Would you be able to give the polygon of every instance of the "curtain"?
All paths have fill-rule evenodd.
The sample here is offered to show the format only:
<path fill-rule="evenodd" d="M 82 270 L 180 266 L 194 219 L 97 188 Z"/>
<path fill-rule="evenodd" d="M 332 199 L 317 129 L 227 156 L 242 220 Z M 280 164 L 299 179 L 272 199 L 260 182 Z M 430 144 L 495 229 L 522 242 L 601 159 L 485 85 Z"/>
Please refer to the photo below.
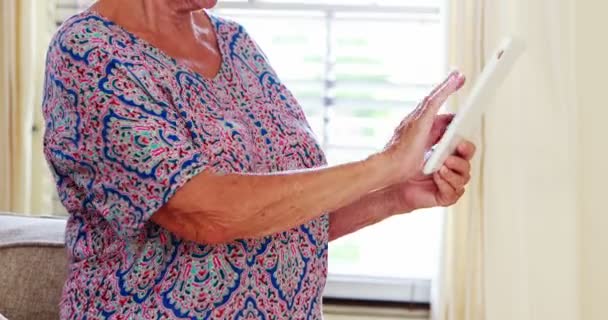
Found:
<path fill-rule="evenodd" d="M 608 10 L 608 2 L 592 0 L 578 0 L 576 4 L 576 30 L 577 88 L 579 107 L 581 153 L 581 186 L 579 187 L 581 207 L 579 214 L 580 222 L 580 238 L 581 266 L 579 271 L 581 275 L 580 298 L 582 302 L 582 320 L 605 320 L 607 316 L 606 303 L 608 290 L 608 218 L 606 181 L 608 180 L 608 145 L 606 139 L 608 135 L 608 111 L 606 100 L 606 76 L 608 72 L 608 43 L 603 36 L 598 37 L 598 32 L 608 29 L 608 20 L 605 15 Z"/>
<path fill-rule="evenodd" d="M 445 218 L 444 227 L 443 251 L 434 297 L 432 314 L 434 320 L 484 320 L 484 288 L 483 241 L 484 237 L 483 208 L 483 186 L 484 138 L 484 118 L 479 118 L 479 131 L 467 138 L 478 145 L 478 154 L 472 164 L 472 180 L 464 196 L 455 207 L 451 208 Z M 450 102 L 451 111 L 455 112 L 483 67 L 484 61 L 484 5 L 486 0 L 448 0 L 446 20 L 448 61 L 451 67 L 457 68 L 467 76 L 467 85 Z"/>
<path fill-rule="evenodd" d="M 22 213 L 45 212 L 51 201 L 47 191 L 49 180 L 41 150 L 41 141 L 42 127 L 40 123 L 40 108 L 42 96 L 44 56 L 53 30 L 52 11 L 54 1 L 22 0 L 1 0 L 0 5 L 0 24 L 2 28 L 0 35 L 0 211 Z M 45 194 L 47 199 L 45 204 Z"/>
<path fill-rule="evenodd" d="M 485 319 L 491 320 L 532 319 L 574 320 L 580 318 L 579 278 L 578 265 L 580 259 L 578 229 L 579 191 L 579 130 L 586 124 L 580 120 L 577 103 L 575 55 L 576 41 L 575 0 L 450 0 L 450 61 L 469 75 L 475 75 L 483 65 L 484 59 L 506 35 L 515 35 L 527 42 L 527 50 L 513 70 L 484 117 L 480 121 L 480 131 L 472 138 L 480 147 L 473 169 L 473 181 L 464 199 L 452 209 L 446 220 L 443 259 L 437 298 L 433 313 L 436 319 L 446 320 Z"/>

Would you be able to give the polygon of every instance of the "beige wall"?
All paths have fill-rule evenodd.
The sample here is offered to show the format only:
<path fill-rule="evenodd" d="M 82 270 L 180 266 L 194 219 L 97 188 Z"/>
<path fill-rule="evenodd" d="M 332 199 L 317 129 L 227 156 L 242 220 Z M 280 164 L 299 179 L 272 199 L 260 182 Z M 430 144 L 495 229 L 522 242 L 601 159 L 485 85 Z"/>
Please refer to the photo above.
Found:
<path fill-rule="evenodd" d="M 527 51 L 498 95 L 496 103 L 486 119 L 483 199 L 485 217 L 486 311 L 488 320 L 577 320 L 580 314 L 579 303 L 578 238 L 577 219 L 578 201 L 577 192 L 578 172 L 578 138 L 576 94 L 570 87 L 575 83 L 574 42 L 574 16 L 572 12 L 573 0 L 510 0 L 506 1 L 489 1 L 486 10 L 486 47 L 491 51 L 502 35 L 513 34 L 520 36 L 527 42 Z"/>
<path fill-rule="evenodd" d="M 608 7 L 608 2 L 600 0 L 578 0 L 577 5 L 577 57 L 578 65 L 577 76 L 581 126 L 582 168 L 580 196 L 581 203 L 580 220 L 581 271 L 582 313 L 584 320 L 608 320 L 608 78 Z"/>
<path fill-rule="evenodd" d="M 486 156 L 484 164 L 484 208 L 486 219 L 486 297 L 487 319 L 608 320 L 608 18 L 608 2 L 599 0 L 510 0 L 489 2 L 487 9 L 487 45 L 490 49 L 501 34 L 510 33 L 520 34 L 528 41 L 529 49 L 512 78 L 499 95 L 499 101 L 486 120 Z"/>

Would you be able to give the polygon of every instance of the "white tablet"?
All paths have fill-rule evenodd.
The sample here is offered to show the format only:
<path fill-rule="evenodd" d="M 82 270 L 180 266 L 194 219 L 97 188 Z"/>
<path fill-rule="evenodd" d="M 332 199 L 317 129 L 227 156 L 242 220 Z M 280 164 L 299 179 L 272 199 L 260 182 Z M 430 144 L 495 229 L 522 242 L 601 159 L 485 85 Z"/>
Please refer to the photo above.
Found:
<path fill-rule="evenodd" d="M 439 170 L 449 156 L 453 154 L 460 143 L 475 130 L 481 116 L 485 111 L 487 106 L 491 104 L 495 93 L 499 88 L 517 60 L 523 52 L 525 47 L 522 41 L 514 38 L 507 38 L 500 45 L 494 54 L 490 56 L 484 69 L 479 76 L 468 97 L 457 113 L 441 139 L 435 146 L 433 151 L 427 155 L 427 159 L 423 171 L 424 174 L 431 174 Z"/>

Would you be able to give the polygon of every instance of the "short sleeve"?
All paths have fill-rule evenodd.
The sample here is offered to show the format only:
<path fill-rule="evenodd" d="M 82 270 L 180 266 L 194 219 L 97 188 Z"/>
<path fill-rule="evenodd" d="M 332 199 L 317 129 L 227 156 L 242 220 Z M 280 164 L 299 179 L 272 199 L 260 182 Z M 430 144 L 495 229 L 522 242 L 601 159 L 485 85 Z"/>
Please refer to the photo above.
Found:
<path fill-rule="evenodd" d="M 60 197 L 69 212 L 77 212 L 102 215 L 120 236 L 135 236 L 141 233 L 147 221 L 190 179 L 206 168 L 207 159 L 202 148 L 194 143 L 187 124 L 177 107 L 148 91 L 138 76 L 144 72 L 129 62 L 124 62 L 109 55 L 107 50 L 69 51 L 57 43 L 50 48 L 47 64 L 43 109 L 46 125 L 44 144 L 46 158 L 55 176 Z"/>

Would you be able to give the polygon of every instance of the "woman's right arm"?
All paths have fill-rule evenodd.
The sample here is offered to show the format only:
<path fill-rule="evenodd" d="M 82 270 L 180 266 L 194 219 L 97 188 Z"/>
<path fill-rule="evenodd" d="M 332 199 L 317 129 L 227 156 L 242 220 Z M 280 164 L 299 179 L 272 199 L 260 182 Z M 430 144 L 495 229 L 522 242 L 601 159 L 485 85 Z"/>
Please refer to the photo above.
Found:
<path fill-rule="evenodd" d="M 393 173 L 385 156 L 379 155 L 362 161 L 334 167 L 293 172 L 285 172 L 267 175 L 233 174 L 219 175 L 206 170 L 193 178 L 180 189 L 176 193 L 151 219 L 156 223 L 178 235 L 189 240 L 208 244 L 223 243 L 242 238 L 254 238 L 268 235 L 300 225 L 326 212 L 332 211 L 353 202 L 372 190 L 383 188 L 393 181 Z"/>
<path fill-rule="evenodd" d="M 437 112 L 446 99 L 461 87 L 463 80 L 458 74 L 452 74 L 419 105 L 417 109 L 405 118 L 384 151 L 362 161 L 334 167 L 264 175 L 238 174 L 219 175 L 207 170 L 197 175 L 184 185 L 151 219 L 156 223 L 183 238 L 197 242 L 209 244 L 225 243 L 236 239 L 261 237 L 292 228 L 326 213 L 350 204 L 370 192 L 408 179 L 422 167 L 427 140 Z"/>

